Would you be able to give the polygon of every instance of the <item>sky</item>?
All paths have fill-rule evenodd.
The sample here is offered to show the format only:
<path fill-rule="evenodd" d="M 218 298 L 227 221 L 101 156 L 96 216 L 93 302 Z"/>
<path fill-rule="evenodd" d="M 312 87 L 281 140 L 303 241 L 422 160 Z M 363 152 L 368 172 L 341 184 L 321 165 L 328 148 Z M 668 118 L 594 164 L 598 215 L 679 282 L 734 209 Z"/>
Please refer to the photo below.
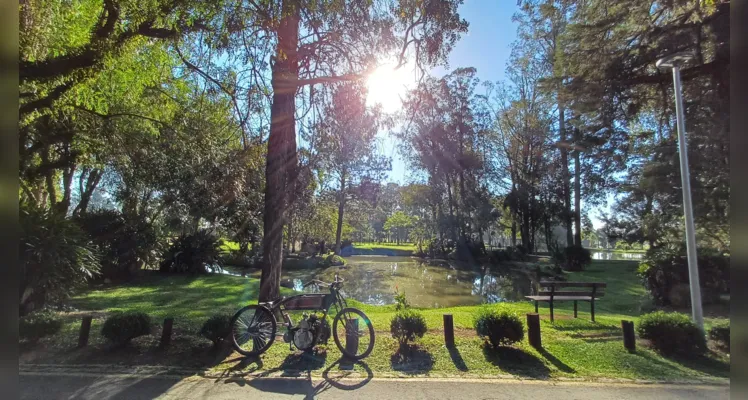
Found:
<path fill-rule="evenodd" d="M 468 21 L 469 25 L 468 31 L 455 46 L 449 56 L 449 68 L 439 67 L 432 69 L 431 74 L 436 77 L 440 77 L 455 69 L 462 67 L 476 67 L 478 78 L 484 81 L 498 81 L 504 79 L 504 73 L 510 54 L 511 43 L 515 40 L 517 27 L 512 21 L 512 16 L 518 9 L 515 0 L 466 0 L 458 10 L 461 17 Z M 392 170 L 389 174 L 388 181 L 403 184 L 407 183 L 409 173 L 396 148 L 397 142 L 393 140 L 384 140 L 383 149 L 386 155 L 392 157 Z"/>
<path fill-rule="evenodd" d="M 510 56 L 511 46 L 517 35 L 517 25 L 512 21 L 512 17 L 518 10 L 516 0 L 467 0 L 459 8 L 459 15 L 469 22 L 468 33 L 464 34 L 450 54 L 448 68 L 438 67 L 431 70 L 432 76 L 440 77 L 457 68 L 464 67 L 476 67 L 479 80 L 496 82 L 504 79 L 506 66 Z M 409 173 L 396 147 L 399 142 L 384 137 L 382 145 L 384 153 L 392 158 L 392 169 L 389 174 L 388 181 L 406 185 L 410 180 Z M 388 97 L 386 91 L 392 87 L 376 82 L 369 85 L 370 91 L 374 90 L 373 96 L 388 100 L 389 106 L 385 105 L 385 109 L 397 108 L 399 101 L 392 101 L 392 97 Z M 601 228 L 603 224 L 597 217 L 599 211 L 609 211 L 609 205 L 599 208 L 595 208 L 588 213 L 595 229 Z M 407 85 L 409 80 L 406 75 L 398 75 L 395 79 Z M 612 203 L 613 198 L 610 194 L 607 200 L 608 205 Z M 394 79 L 391 75 L 381 79 Z"/>

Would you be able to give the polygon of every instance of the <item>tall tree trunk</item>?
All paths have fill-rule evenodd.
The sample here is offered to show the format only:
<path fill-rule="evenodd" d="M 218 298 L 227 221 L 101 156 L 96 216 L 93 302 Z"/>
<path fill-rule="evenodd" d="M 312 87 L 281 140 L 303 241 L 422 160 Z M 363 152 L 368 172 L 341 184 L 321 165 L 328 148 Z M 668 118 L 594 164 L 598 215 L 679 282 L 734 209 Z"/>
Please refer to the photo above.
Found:
<path fill-rule="evenodd" d="M 69 167 L 63 169 L 63 198 L 57 205 L 58 212 L 63 215 L 66 215 L 69 209 L 71 200 L 72 188 L 72 179 L 77 165 L 73 164 Z"/>
<path fill-rule="evenodd" d="M 570 246 L 573 242 L 572 219 L 571 211 L 570 178 L 568 156 L 568 148 L 565 143 L 567 138 L 565 128 L 565 112 L 563 104 L 560 98 L 558 100 L 559 122 L 559 128 L 560 142 L 563 144 L 560 146 L 562 169 L 562 173 L 564 204 L 563 203 L 564 209 L 563 217 L 566 229 L 566 234 L 567 246 Z"/>
<path fill-rule="evenodd" d="M 340 180 L 339 206 L 338 213 L 338 218 L 336 232 L 336 242 L 334 252 L 338 255 L 340 254 L 341 240 L 342 230 L 343 224 L 344 210 L 346 199 L 345 188 L 346 180 L 346 171 L 345 166 L 342 170 Z"/>
<path fill-rule="evenodd" d="M 511 237 L 512 247 L 516 247 L 517 235 L 517 227 L 516 222 L 513 217 L 511 228 Z"/>
<path fill-rule="evenodd" d="M 262 248 L 263 254 L 259 301 L 271 301 L 280 297 L 280 282 L 282 263 L 283 228 L 286 216 L 290 178 L 295 172 L 296 166 L 295 109 L 295 94 L 298 83 L 298 61 L 297 56 L 299 24 L 299 9 L 295 0 L 284 0 L 282 7 L 282 15 L 278 29 L 278 39 L 272 72 L 273 99 L 271 109 L 271 123 L 268 141 L 266 168 L 266 184 L 264 210 L 264 232 Z"/>
<path fill-rule="evenodd" d="M 581 175 L 580 156 L 580 152 L 575 150 L 575 180 L 574 184 L 575 202 L 575 211 L 574 215 L 575 231 L 574 243 L 577 247 L 582 245 L 581 234 L 581 184 L 580 179 Z"/>
<path fill-rule="evenodd" d="M 72 214 L 76 215 L 85 214 L 89 205 L 93 193 L 98 185 L 103 174 L 103 170 L 96 168 L 90 170 L 86 169 L 87 172 L 81 172 L 79 186 L 80 199 Z M 84 178 L 86 178 L 86 182 L 84 186 L 83 182 Z"/>

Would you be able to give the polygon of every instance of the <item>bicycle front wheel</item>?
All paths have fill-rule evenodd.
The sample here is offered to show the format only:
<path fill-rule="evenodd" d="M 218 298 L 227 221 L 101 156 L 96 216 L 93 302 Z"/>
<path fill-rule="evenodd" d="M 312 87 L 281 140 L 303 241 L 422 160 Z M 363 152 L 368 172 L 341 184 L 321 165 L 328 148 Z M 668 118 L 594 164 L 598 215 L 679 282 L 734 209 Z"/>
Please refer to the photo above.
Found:
<path fill-rule="evenodd" d="M 369 318 L 361 311 L 357 309 L 348 307 L 341 310 L 336 316 L 333 323 L 333 335 L 335 343 L 343 354 L 347 357 L 355 360 L 359 360 L 368 356 L 373 349 L 375 338 L 374 328 Z"/>
<path fill-rule="evenodd" d="M 262 354 L 271 346 L 275 339 L 277 326 L 275 318 L 265 306 L 249 305 L 239 310 L 233 317 L 230 323 L 231 328 L 232 344 L 236 351 L 246 356 L 256 356 Z"/>

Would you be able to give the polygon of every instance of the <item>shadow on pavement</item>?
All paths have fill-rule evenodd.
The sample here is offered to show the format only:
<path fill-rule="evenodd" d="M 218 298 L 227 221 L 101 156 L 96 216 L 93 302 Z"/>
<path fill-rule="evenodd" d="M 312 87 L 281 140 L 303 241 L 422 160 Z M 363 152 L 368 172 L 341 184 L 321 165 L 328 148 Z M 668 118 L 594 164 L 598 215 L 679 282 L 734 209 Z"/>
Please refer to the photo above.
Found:
<path fill-rule="evenodd" d="M 289 355 L 281 366 L 264 372 L 254 377 L 247 377 L 248 372 L 239 376 L 232 376 L 222 382 L 243 386 L 247 385 L 263 392 L 291 395 L 305 395 L 305 399 L 311 399 L 332 387 L 341 390 L 355 390 L 364 386 L 373 378 L 373 373 L 364 361 L 351 362 L 345 359 L 339 359 L 326 368 L 322 373 L 322 381 L 315 384 L 311 375 L 312 369 L 318 369 L 320 364 L 324 366 L 325 358 L 306 353 Z M 254 363 L 258 365 L 254 370 L 261 367 L 261 361 L 253 360 L 243 360 L 235 366 L 233 370 L 240 370 Z M 358 373 L 354 371 L 355 366 L 360 366 L 366 374 L 361 378 Z M 281 377 L 268 377 L 272 372 L 284 371 Z M 337 365 L 340 372 L 331 377 L 331 373 Z M 304 365 L 306 369 L 299 369 L 299 364 Z"/>

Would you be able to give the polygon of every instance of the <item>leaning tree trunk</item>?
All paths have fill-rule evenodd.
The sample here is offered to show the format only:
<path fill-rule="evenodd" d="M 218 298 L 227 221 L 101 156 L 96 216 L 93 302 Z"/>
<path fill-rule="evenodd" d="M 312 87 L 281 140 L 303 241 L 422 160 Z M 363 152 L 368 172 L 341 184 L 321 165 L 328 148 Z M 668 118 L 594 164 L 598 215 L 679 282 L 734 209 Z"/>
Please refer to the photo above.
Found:
<path fill-rule="evenodd" d="M 340 253 L 342 229 L 343 225 L 344 210 L 346 198 L 345 191 L 345 185 L 346 181 L 345 179 L 346 171 L 344 167 L 341 173 L 339 201 L 338 218 L 336 230 L 336 242 L 334 252 L 335 254 L 339 255 Z"/>
<path fill-rule="evenodd" d="M 295 116 L 295 94 L 298 82 L 298 72 L 297 57 L 299 22 L 299 10 L 294 0 L 285 0 L 282 7 L 283 14 L 278 29 L 278 42 L 272 72 L 273 99 L 271 109 L 271 123 L 268 141 L 266 168 L 266 184 L 264 210 L 264 225 L 262 270 L 260 286 L 259 301 L 271 301 L 280 297 L 280 282 L 282 263 L 283 231 L 288 201 L 289 184 L 296 167 Z"/>

